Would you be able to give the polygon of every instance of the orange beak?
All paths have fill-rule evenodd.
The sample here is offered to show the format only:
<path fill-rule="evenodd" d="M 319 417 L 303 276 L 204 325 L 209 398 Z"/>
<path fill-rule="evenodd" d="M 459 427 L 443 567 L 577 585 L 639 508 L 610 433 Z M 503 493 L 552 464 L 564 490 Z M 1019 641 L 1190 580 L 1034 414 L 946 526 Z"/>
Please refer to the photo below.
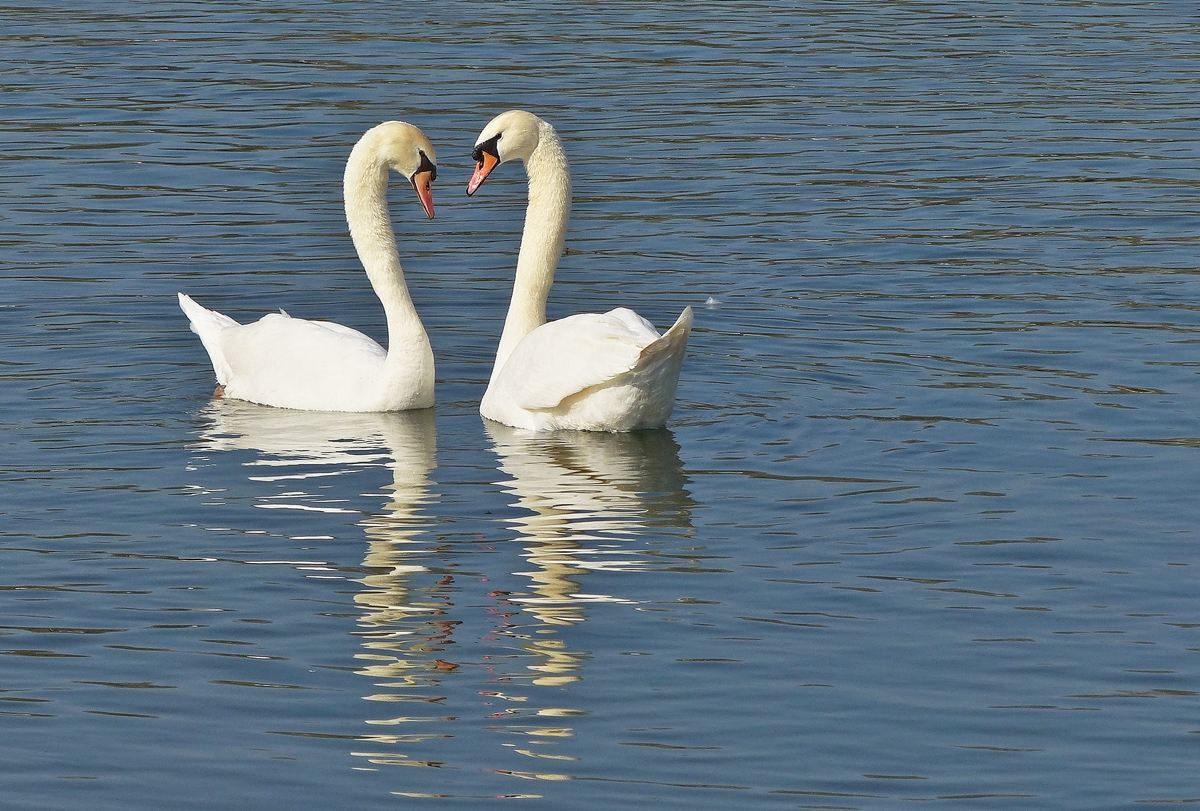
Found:
<path fill-rule="evenodd" d="M 466 191 L 468 195 L 473 195 L 499 163 L 499 158 L 486 151 L 482 153 L 473 175 L 468 184 Z"/>
<path fill-rule="evenodd" d="M 412 183 L 422 205 L 429 219 L 433 219 L 435 213 L 432 192 L 433 171 L 427 170 L 423 170 L 415 173 L 412 177 Z"/>

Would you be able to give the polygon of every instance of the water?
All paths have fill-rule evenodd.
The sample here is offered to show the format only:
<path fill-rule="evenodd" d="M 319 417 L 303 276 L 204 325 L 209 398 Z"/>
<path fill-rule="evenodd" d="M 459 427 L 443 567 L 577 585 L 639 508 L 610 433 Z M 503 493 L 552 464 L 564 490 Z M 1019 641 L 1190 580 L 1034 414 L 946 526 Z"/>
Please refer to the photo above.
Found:
<path fill-rule="evenodd" d="M 539 808 L 892 808 L 913 800 L 953 808 L 1099 809 L 1200 801 L 1200 612 L 1195 601 L 1200 464 L 1198 119 L 1200 20 L 1182 5 L 1153 3 L 689 4 L 231 3 L 19 4 L 0 11 L 3 116 L 0 311 L 0 772 L 10 809 L 496 807 L 499 797 Z M 474 200 L 463 196 L 475 133 L 496 113 L 521 105 L 557 125 L 572 159 L 576 204 L 550 316 L 625 304 L 664 327 L 689 303 L 698 313 L 670 428 L 633 436 L 525 436 L 483 423 L 476 414 L 507 301 L 524 202 L 520 169 L 503 168 Z M 272 309 L 343 322 L 382 339 L 382 313 L 354 259 L 340 211 L 341 162 L 363 130 L 390 117 L 418 123 L 439 147 L 438 218 L 428 223 L 403 187 L 392 193 L 403 261 L 438 357 L 438 404 L 432 413 L 327 417 L 210 401 L 212 370 L 173 300 L 177 289 L 245 321 Z"/>

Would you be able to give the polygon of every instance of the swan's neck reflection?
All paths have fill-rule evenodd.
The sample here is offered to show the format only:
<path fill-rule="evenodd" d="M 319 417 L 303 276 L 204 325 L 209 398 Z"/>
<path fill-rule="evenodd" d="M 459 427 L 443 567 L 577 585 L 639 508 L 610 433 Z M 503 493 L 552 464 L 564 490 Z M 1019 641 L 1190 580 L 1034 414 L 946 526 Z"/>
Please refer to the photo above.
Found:
<path fill-rule="evenodd" d="M 500 470 L 512 478 L 498 483 L 516 496 L 515 505 L 527 512 L 508 523 L 526 544 L 523 556 L 534 568 L 514 574 L 531 580 L 529 593 L 508 598 L 544 626 L 567 626 L 584 621 L 588 604 L 630 602 L 619 596 L 584 591 L 578 581 L 593 571 L 639 571 L 649 562 L 629 548 L 629 542 L 643 535 L 657 516 L 672 516 L 671 525 L 690 525 L 690 501 L 676 443 L 668 430 L 616 434 L 581 432 L 534 434 L 487 421 L 486 428 L 500 461 Z M 528 668 L 540 674 L 533 683 L 551 685 L 575 681 L 588 653 L 571 650 L 561 638 L 545 637 L 530 640 L 523 646 L 539 660 Z"/>

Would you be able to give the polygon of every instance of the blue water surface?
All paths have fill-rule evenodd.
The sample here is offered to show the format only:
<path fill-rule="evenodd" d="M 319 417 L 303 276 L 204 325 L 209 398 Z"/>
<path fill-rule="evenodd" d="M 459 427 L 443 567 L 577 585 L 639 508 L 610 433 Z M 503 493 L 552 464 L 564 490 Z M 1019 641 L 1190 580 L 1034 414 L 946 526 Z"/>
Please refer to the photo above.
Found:
<path fill-rule="evenodd" d="M 1197 578 L 1200 465 L 1200 19 L 1186 5 L 1154 2 L 889 3 L 255 2 L 27 3 L 0 8 L 0 774 L 7 809 L 493 808 L 507 800 L 542 809 L 887 809 L 911 802 L 976 809 L 1114 809 L 1200 803 L 1200 607 Z M 556 125 L 571 157 L 575 207 L 549 316 L 628 305 L 664 328 L 689 304 L 697 317 L 668 429 L 625 435 L 528 435 L 482 421 L 477 413 L 508 299 L 526 199 L 523 172 L 504 166 L 474 199 L 464 195 L 474 137 L 494 114 L 527 108 Z M 174 300 L 179 290 L 244 322 L 274 310 L 347 324 L 385 341 L 383 313 L 352 251 L 340 203 L 342 165 L 363 130 L 396 117 L 419 125 L 438 147 L 437 218 L 429 223 L 401 183 L 390 197 L 406 276 L 438 357 L 438 403 L 432 411 L 381 415 L 314 415 L 211 399 L 213 369 Z"/>

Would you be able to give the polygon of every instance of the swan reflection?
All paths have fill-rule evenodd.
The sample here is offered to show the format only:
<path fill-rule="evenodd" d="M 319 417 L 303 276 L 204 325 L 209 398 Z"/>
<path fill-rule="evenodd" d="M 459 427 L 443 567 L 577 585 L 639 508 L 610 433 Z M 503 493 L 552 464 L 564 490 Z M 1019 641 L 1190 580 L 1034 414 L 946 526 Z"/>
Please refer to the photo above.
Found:
<path fill-rule="evenodd" d="M 432 504 L 441 497 L 433 490 L 436 436 L 432 411 L 379 414 L 330 414 L 272 409 L 234 401 L 215 401 L 202 412 L 208 423 L 200 436 L 207 451 L 250 451 L 246 464 L 255 509 L 301 510 L 306 529 L 330 534 L 291 537 L 342 538 L 350 527 L 367 542 L 361 565 L 305 564 L 311 576 L 347 577 L 361 585 L 353 598 L 358 608 L 356 673 L 369 679 L 365 733 L 352 736 L 360 748 L 351 753 L 369 765 L 437 766 L 455 751 L 450 723 L 462 720 L 441 707 L 477 708 L 487 714 L 484 728 L 502 734 L 506 751 L 537 760 L 574 760 L 556 747 L 576 734 L 568 719 L 587 711 L 570 707 L 558 690 L 537 698 L 519 685 L 551 687 L 577 681 L 590 654 L 571 645 L 570 632 L 599 603 L 632 603 L 607 575 L 657 568 L 666 560 L 656 556 L 662 546 L 676 550 L 680 534 L 690 534 L 694 506 L 673 435 L 665 430 L 620 434 L 574 433 L 535 435 L 494 424 L 485 425 L 499 468 L 493 474 L 516 510 L 473 536 L 480 540 L 452 548 L 436 527 Z M 346 476 L 387 469 L 390 483 L 370 492 L 350 489 Z M 467 549 L 481 549 L 479 579 L 455 575 Z M 542 779 L 570 779 L 567 775 L 508 769 L 505 754 L 493 772 Z M 481 595 L 511 572 L 521 585 Z M 509 532 L 518 537 L 515 546 L 493 542 Z M 460 692 L 466 688 L 479 703 L 463 705 Z"/>
<path fill-rule="evenodd" d="M 513 573 L 530 581 L 529 593 L 509 595 L 508 600 L 546 626 L 568 626 L 585 620 L 587 606 L 596 603 L 628 603 L 628 598 L 584 590 L 578 582 L 589 573 L 607 571 L 640 571 L 654 562 L 632 546 L 654 530 L 690 530 L 693 505 L 673 435 L 665 429 L 627 433 L 561 432 L 538 434 L 510 428 L 490 421 L 485 423 L 503 472 L 512 478 L 497 483 L 517 497 L 515 503 L 524 513 L 508 523 L 526 545 L 522 555 L 533 568 Z M 577 680 L 580 668 L 588 653 L 571 650 L 561 638 L 529 638 L 522 647 L 538 659 L 529 669 L 538 673 L 533 683 L 552 686 Z"/>
<path fill-rule="evenodd" d="M 389 688 L 436 685 L 437 679 L 419 675 L 440 673 L 449 666 L 436 657 L 447 643 L 452 623 L 444 619 L 449 603 L 412 584 L 413 577 L 430 570 L 418 560 L 430 550 L 418 537 L 430 526 L 425 506 L 437 496 L 430 491 L 429 473 L 435 468 L 436 430 L 433 410 L 381 413 L 322 413 L 270 408 L 231 400 L 215 400 L 202 413 L 211 423 L 200 435 L 207 449 L 214 451 L 249 450 L 258 452 L 246 465 L 256 470 L 250 481 L 283 484 L 286 489 L 257 496 L 255 507 L 357 514 L 361 512 L 332 504 L 327 496 L 304 491 L 305 485 L 370 467 L 389 468 L 392 481 L 380 489 L 381 507 L 371 508 L 360 524 L 368 545 L 358 581 L 367 587 L 353 596 L 363 613 L 358 621 L 364 650 L 355 656 L 365 663 L 358 672 L 375 680 L 377 687 Z M 364 739 L 387 744 L 429 736 L 363 735 Z M 389 692 L 365 696 L 366 700 L 389 701 L 406 699 Z M 372 726 L 398 723 L 398 719 L 367 719 Z"/>

